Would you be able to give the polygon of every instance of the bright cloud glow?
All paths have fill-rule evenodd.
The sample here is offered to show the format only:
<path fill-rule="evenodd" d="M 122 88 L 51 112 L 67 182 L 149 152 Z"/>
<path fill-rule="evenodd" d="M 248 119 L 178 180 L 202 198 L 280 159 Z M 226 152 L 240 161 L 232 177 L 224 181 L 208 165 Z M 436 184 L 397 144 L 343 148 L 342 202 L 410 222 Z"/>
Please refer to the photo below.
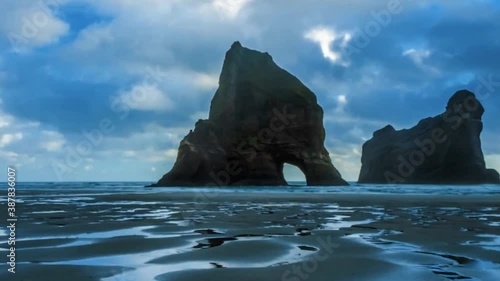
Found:
<path fill-rule="evenodd" d="M 212 3 L 217 13 L 220 17 L 225 18 L 233 19 L 237 17 L 242 9 L 244 8 L 244 6 L 248 4 L 251 0 L 213 0 L 213 2 Z"/>
<path fill-rule="evenodd" d="M 335 112 L 339 113 L 343 113 L 346 105 L 347 105 L 347 97 L 344 95 L 339 95 L 337 98 L 337 107 L 335 108 Z"/>
<path fill-rule="evenodd" d="M 328 59 L 334 63 L 337 63 L 346 66 L 349 64 L 342 60 L 342 53 L 338 51 L 334 51 L 332 48 L 332 44 L 336 41 L 340 41 L 340 46 L 345 48 L 352 37 L 349 33 L 345 33 L 339 34 L 335 32 L 335 30 L 322 27 L 318 27 L 310 30 L 303 36 L 307 39 L 315 43 L 318 43 L 322 51 L 324 57 Z"/>

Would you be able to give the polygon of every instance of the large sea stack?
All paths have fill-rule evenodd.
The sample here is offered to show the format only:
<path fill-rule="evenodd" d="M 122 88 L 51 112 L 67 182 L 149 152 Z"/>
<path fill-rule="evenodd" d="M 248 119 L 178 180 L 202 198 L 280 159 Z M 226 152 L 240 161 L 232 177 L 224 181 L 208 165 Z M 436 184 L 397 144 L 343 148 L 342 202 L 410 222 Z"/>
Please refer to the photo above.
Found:
<path fill-rule="evenodd" d="M 171 171 L 164 175 L 154 186 L 195 186 L 240 185 L 287 185 L 283 172 L 283 165 L 287 163 L 297 166 L 304 173 L 308 185 L 347 185 L 337 170 L 332 164 L 328 151 L 324 148 L 325 132 L 323 125 L 323 110 L 318 104 L 315 94 L 295 77 L 275 64 L 269 53 L 263 53 L 243 47 L 239 42 L 235 42 L 226 54 L 219 82 L 219 87 L 212 100 L 208 120 L 199 120 L 192 131 L 181 141 L 176 162 Z"/>
<path fill-rule="evenodd" d="M 471 91 L 462 90 L 455 93 L 448 102 L 445 112 L 437 116 L 423 119 L 414 128 L 397 131 L 390 125 L 375 132 L 372 139 L 366 142 L 363 146 L 361 171 L 358 182 L 365 183 L 394 183 L 417 184 L 467 184 L 500 183 L 499 173 L 495 170 L 486 168 L 483 153 L 481 147 L 480 135 L 483 128 L 482 118 L 484 108 Z"/>

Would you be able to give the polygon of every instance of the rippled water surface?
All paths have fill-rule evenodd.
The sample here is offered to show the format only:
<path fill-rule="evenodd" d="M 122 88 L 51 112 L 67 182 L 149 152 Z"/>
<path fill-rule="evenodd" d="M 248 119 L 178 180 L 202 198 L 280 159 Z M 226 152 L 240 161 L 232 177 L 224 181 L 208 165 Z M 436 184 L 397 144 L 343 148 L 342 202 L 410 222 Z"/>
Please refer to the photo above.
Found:
<path fill-rule="evenodd" d="M 337 194 L 384 196 L 389 194 L 402 195 L 409 199 L 415 195 L 430 195 L 431 199 L 459 195 L 465 198 L 472 195 L 482 198 L 497 198 L 500 194 L 500 185 L 454 186 L 410 185 L 401 186 L 352 184 L 348 187 L 308 187 L 300 183 L 285 187 L 171 188 L 145 188 L 146 182 L 117 182 L 87 183 L 72 182 L 68 183 L 19 183 L 18 188 L 19 220 L 23 222 L 19 231 L 18 242 L 19 264 L 24 266 L 45 267 L 107 268 L 119 267 L 124 269 L 111 269 L 101 281 L 124 280 L 174 280 L 171 274 L 202 270 L 238 269 L 245 270 L 243 274 L 252 274 L 252 269 L 267 269 L 270 274 L 287 272 L 287 267 L 313 261 L 316 254 L 327 254 L 324 240 L 333 239 L 338 246 L 329 260 L 332 264 L 319 267 L 317 276 L 325 276 L 337 262 L 348 258 L 369 256 L 374 261 L 389 265 L 388 270 L 412 269 L 419 274 L 428 274 L 437 280 L 500 280 L 500 204 L 493 201 L 463 204 L 448 201 L 443 205 L 421 201 L 408 203 L 389 200 L 379 203 L 348 201 L 342 204 L 336 202 Z M 312 194 L 325 194 L 323 201 L 311 202 L 301 200 Z M 214 197 L 209 194 L 235 195 L 236 201 Z M 5 242 L 8 233 L 0 228 L 0 239 Z M 205 201 L 193 202 L 198 194 L 205 194 Z M 7 243 L 0 243 L 0 252 L 7 252 Z M 246 194 L 252 194 L 255 200 L 246 200 Z M 279 195 L 293 195 L 293 201 Z M 376 280 L 397 280 L 387 276 Z M 180 198 L 178 194 L 194 195 Z"/>
<path fill-rule="evenodd" d="M 349 193 L 372 194 L 432 194 L 455 195 L 500 195 L 500 185 L 489 184 L 479 185 L 399 185 L 377 184 L 360 184 L 351 182 L 349 186 L 306 186 L 305 182 L 291 182 L 290 186 L 234 187 L 213 187 L 207 188 L 181 187 L 147 188 L 143 187 L 152 183 L 150 182 L 32 182 L 28 183 L 18 183 L 18 188 L 33 190 L 37 189 L 44 190 L 94 190 L 114 192 L 117 191 L 131 191 L 140 193 L 155 192 L 163 190 L 174 191 L 184 191 L 195 192 L 199 191 L 224 192 L 291 193 Z"/>

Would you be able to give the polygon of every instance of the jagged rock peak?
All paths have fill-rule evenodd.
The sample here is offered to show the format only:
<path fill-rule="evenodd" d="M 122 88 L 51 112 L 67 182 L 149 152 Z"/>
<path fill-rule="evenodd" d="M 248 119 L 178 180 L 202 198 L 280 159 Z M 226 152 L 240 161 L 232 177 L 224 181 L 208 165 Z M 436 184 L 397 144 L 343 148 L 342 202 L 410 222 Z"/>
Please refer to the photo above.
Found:
<path fill-rule="evenodd" d="M 158 181 L 157 186 L 214 185 L 287 185 L 282 171 L 285 163 L 297 166 L 304 173 L 308 185 L 347 185 L 332 163 L 328 152 L 324 146 L 325 132 L 323 125 L 323 109 L 317 104 L 316 95 L 294 76 L 277 65 L 269 54 L 243 47 L 239 42 L 235 42 L 226 53 L 219 81 L 219 86 L 210 105 L 209 119 L 198 121 L 193 132 L 188 134 L 180 143 L 178 156 L 173 168 Z"/>
<path fill-rule="evenodd" d="M 242 48 L 242 46 L 240 42 L 239 41 L 235 41 L 231 46 L 231 50 L 232 49 Z"/>
<path fill-rule="evenodd" d="M 225 58 L 219 80 L 219 87 L 212 100 L 211 105 L 209 119 L 213 121 L 222 120 L 229 115 L 232 115 L 237 102 L 245 103 L 245 99 L 250 99 L 253 101 L 259 102 L 288 99 L 291 102 L 304 102 L 312 106 L 317 106 L 317 99 L 314 93 L 309 89 L 298 79 L 287 71 L 279 67 L 273 60 L 269 54 L 250 49 L 242 46 L 239 42 L 235 42 L 226 53 Z"/>

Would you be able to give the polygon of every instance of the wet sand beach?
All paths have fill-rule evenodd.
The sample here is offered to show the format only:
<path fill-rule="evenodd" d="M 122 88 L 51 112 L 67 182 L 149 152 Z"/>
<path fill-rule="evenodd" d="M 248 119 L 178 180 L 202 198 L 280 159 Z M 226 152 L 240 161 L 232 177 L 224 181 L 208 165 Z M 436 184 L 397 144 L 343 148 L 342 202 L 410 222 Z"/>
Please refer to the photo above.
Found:
<path fill-rule="evenodd" d="M 73 281 L 88 280 L 288 280 L 500 280 L 500 195 L 459 195 L 329 194 L 287 193 L 171 191 L 159 190 L 118 192 L 83 190 L 19 190 L 19 217 L 16 246 L 17 265 L 15 276 L 5 270 L 0 273 L 0 280 L 69 280 Z M 0 246 L 4 256 L 7 251 L 6 234 L 4 230 Z M 0 219 L 5 222 L 7 216 L 2 212 Z"/>

